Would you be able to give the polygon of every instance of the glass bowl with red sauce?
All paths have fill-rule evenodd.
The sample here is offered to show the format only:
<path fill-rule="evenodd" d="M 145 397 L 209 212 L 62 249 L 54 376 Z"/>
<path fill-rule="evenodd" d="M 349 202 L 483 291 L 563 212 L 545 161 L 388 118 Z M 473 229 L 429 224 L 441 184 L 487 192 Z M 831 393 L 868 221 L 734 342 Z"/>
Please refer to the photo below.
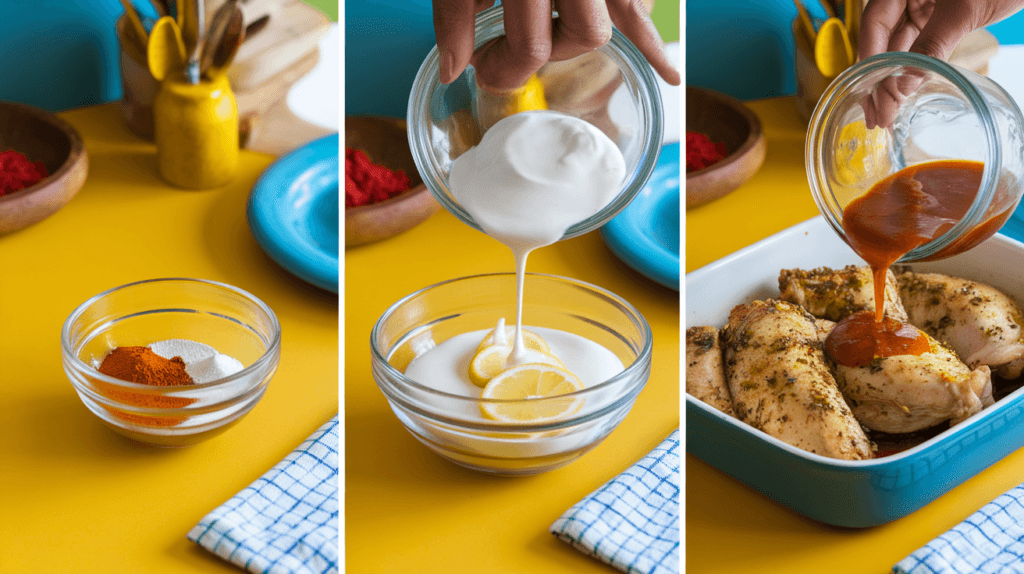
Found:
<path fill-rule="evenodd" d="M 842 73 L 825 91 L 810 119 L 805 150 L 806 169 L 813 197 L 829 225 L 866 261 L 885 267 L 893 263 L 942 259 L 971 249 L 994 234 L 1012 214 L 1024 191 L 1024 117 L 1013 99 L 991 79 L 931 57 L 907 52 L 888 52 L 864 60 Z"/>

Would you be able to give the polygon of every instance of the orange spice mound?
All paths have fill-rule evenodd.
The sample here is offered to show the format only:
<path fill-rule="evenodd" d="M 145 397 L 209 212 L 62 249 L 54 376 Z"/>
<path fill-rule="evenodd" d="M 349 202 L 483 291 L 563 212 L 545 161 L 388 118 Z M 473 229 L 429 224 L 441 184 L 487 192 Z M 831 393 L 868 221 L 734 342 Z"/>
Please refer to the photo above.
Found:
<path fill-rule="evenodd" d="M 140 346 L 116 347 L 104 359 L 98 369 L 100 373 L 129 382 L 155 386 L 171 386 L 190 385 L 195 383 L 185 370 L 185 362 L 180 356 L 167 359 L 156 354 L 148 347 Z M 137 406 L 155 408 L 182 408 L 197 401 L 193 398 L 157 396 L 111 388 L 103 390 L 109 397 L 122 403 Z M 184 421 L 188 417 L 158 417 L 144 416 L 108 407 L 107 410 L 120 419 L 140 425 L 155 427 L 174 426 Z"/>
<path fill-rule="evenodd" d="M 167 359 L 156 354 L 149 347 L 137 346 L 115 348 L 104 359 L 99 368 L 100 372 L 109 376 L 130 382 L 158 386 L 193 385 L 193 381 L 186 371 L 184 361 L 180 356 Z"/>

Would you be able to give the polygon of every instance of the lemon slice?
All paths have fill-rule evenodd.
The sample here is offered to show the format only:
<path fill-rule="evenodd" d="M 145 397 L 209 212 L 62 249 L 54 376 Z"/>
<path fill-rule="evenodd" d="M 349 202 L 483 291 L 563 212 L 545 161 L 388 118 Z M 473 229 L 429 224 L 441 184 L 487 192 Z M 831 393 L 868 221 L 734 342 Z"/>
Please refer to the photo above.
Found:
<path fill-rule="evenodd" d="M 552 420 L 574 413 L 582 407 L 583 397 L 567 397 L 558 400 L 551 398 L 581 390 L 585 388 L 580 379 L 566 369 L 549 365 L 529 363 L 510 368 L 491 379 L 481 394 L 481 399 L 499 399 L 517 401 L 510 403 L 481 403 L 480 407 L 483 415 L 488 418 L 505 422 L 538 422 Z"/>
<path fill-rule="evenodd" d="M 503 372 L 506 368 L 507 360 L 513 349 L 511 346 L 501 345 L 489 345 L 478 351 L 470 361 L 469 372 L 470 382 L 479 387 L 485 387 L 491 379 Z M 550 365 L 565 369 L 564 364 L 556 357 L 541 351 L 526 349 L 526 362 Z"/>
<path fill-rule="evenodd" d="M 505 335 L 504 341 L 495 339 L 497 329 L 492 329 L 483 339 L 477 349 L 478 352 L 491 345 L 513 346 L 515 327 L 504 327 Z M 525 347 L 534 350 L 549 354 L 551 354 L 550 348 L 544 339 L 539 335 L 529 330 L 523 329 L 522 331 Z"/>

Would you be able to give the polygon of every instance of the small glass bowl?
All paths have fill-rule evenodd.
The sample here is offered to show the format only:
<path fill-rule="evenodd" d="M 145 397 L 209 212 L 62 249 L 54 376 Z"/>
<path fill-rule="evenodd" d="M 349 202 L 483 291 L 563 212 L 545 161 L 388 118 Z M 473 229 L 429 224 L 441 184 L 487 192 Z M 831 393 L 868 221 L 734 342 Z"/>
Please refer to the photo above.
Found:
<path fill-rule="evenodd" d="M 614 294 L 593 285 L 565 277 L 527 274 L 523 313 L 524 325 L 557 329 L 582 336 L 607 348 L 620 359 L 626 370 L 606 381 L 555 399 L 530 399 L 536 401 L 583 399 L 581 409 L 563 419 L 533 424 L 512 424 L 486 419 L 479 414 L 481 403 L 516 403 L 523 402 L 461 396 L 432 389 L 402 374 L 414 358 L 457 334 L 493 328 L 498 317 L 515 317 L 515 274 L 491 274 L 459 278 L 424 288 L 396 302 L 377 321 L 371 333 L 371 360 L 374 379 L 401 423 L 422 443 L 444 458 L 462 466 L 487 473 L 512 476 L 537 474 L 568 464 L 599 444 L 626 416 L 650 376 L 652 334 L 647 321 L 631 304 Z"/>
<path fill-rule="evenodd" d="M 664 123 L 660 91 L 652 69 L 638 49 L 616 29 L 611 40 L 599 49 L 566 61 L 547 63 L 537 74 L 543 84 L 549 109 L 584 119 L 599 128 L 617 144 L 626 160 L 626 175 L 617 198 L 595 215 L 570 227 L 562 238 L 571 238 L 598 228 L 624 209 L 643 187 L 654 168 L 661 148 Z M 461 206 L 448 189 L 448 177 L 454 160 L 478 142 L 490 120 L 481 121 L 479 98 L 489 96 L 477 88 L 474 69 L 471 65 L 452 84 L 442 85 L 439 78 L 439 53 L 436 46 L 428 54 L 414 80 L 407 113 L 409 143 L 419 173 L 430 191 L 444 208 L 472 227 L 482 229 Z M 475 34 L 476 48 L 504 34 L 503 7 L 499 5 L 477 14 Z M 614 93 L 617 104 L 610 110 L 608 104 Z"/>
<path fill-rule="evenodd" d="M 836 233 L 845 238 L 841 219 L 846 205 L 869 190 L 877 182 L 907 166 L 939 160 L 970 160 L 984 163 L 981 186 L 971 207 L 960 221 L 943 235 L 910 251 L 899 261 L 904 262 L 944 258 L 969 249 L 992 234 L 968 234 L 979 224 L 1001 216 L 1007 219 L 1024 192 L 1024 117 L 1014 100 L 991 79 L 928 56 L 906 52 L 889 52 L 867 58 L 843 72 L 827 87 L 812 115 L 808 129 L 805 152 L 806 169 L 812 193 L 820 211 Z M 875 120 L 873 116 L 891 118 L 891 122 Z M 868 129 L 868 123 L 886 125 Z M 873 110 L 870 119 L 864 110 Z"/>
<path fill-rule="evenodd" d="M 63 362 L 66 374 L 86 407 L 114 431 L 137 441 L 162 446 L 186 446 L 200 442 L 225 430 L 251 410 L 262 396 L 279 363 L 281 333 L 277 317 L 267 305 L 249 293 L 227 284 L 197 279 L 167 278 L 130 283 L 96 295 L 77 308 L 64 323 L 61 337 Z M 185 386 L 155 386 L 128 382 L 102 374 L 94 366 L 114 348 L 121 346 L 144 346 L 166 339 L 187 339 L 206 344 L 246 365 L 242 371 L 215 381 Z"/>

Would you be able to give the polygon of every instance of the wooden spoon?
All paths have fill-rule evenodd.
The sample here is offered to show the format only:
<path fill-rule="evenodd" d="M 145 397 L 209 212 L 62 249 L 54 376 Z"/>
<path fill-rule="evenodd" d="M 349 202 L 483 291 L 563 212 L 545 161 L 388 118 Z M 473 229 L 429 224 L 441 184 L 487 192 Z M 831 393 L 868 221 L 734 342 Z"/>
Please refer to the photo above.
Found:
<path fill-rule="evenodd" d="M 149 35 L 149 41 L 147 47 L 147 60 L 149 69 L 154 78 L 160 83 L 171 74 L 184 68 L 186 53 L 180 30 L 174 18 L 167 16 L 159 19 L 154 26 Z"/>
<path fill-rule="evenodd" d="M 854 56 L 849 36 L 843 23 L 837 18 L 828 18 L 818 31 L 815 41 L 815 58 L 819 71 L 827 78 L 834 77 L 853 64 Z"/>
<path fill-rule="evenodd" d="M 203 77 L 212 79 L 225 72 L 233 59 L 245 37 L 244 15 L 241 9 L 234 0 L 230 0 L 217 10 L 213 17 L 204 43 L 200 67 L 200 72 Z"/>

